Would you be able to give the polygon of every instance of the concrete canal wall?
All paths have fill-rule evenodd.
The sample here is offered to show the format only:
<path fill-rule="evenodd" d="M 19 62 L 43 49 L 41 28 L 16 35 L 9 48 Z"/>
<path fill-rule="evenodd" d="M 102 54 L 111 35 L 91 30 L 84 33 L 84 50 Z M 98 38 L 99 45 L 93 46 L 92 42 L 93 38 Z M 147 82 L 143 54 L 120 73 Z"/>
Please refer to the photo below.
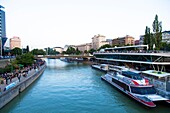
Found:
<path fill-rule="evenodd" d="M 31 75 L 26 77 L 28 78 L 26 79 L 25 80 L 20 82 L 18 81 L 16 81 L 14 82 L 12 87 L 5 91 L 0 94 L 0 109 L 8 103 L 17 96 L 17 95 L 23 91 L 37 79 L 44 71 L 46 67 L 46 65 L 42 66 L 41 66 L 39 70 L 35 71 L 36 72 Z"/>

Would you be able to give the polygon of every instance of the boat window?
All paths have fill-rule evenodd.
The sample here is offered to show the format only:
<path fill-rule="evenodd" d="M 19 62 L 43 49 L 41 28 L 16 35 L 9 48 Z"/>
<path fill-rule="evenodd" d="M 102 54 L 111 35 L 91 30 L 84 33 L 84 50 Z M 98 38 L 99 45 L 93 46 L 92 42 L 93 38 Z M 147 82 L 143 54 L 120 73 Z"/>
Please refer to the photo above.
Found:
<path fill-rule="evenodd" d="M 133 79 L 136 80 L 142 80 L 142 76 L 138 75 L 140 76 L 133 76 Z"/>
<path fill-rule="evenodd" d="M 156 91 L 154 87 L 132 87 L 131 85 L 131 92 L 137 94 L 145 95 L 146 94 L 156 94 Z"/>
<path fill-rule="evenodd" d="M 129 71 L 123 71 L 122 74 L 123 76 L 134 79 L 135 80 L 142 80 L 142 76 L 140 74 Z"/>
<path fill-rule="evenodd" d="M 170 81 L 170 77 L 167 77 L 167 81 Z"/>
<path fill-rule="evenodd" d="M 165 77 L 162 77 L 158 79 L 161 80 L 159 81 L 165 82 Z"/>
<path fill-rule="evenodd" d="M 121 74 L 124 76 L 130 78 L 132 78 L 132 76 L 124 73 Z"/>

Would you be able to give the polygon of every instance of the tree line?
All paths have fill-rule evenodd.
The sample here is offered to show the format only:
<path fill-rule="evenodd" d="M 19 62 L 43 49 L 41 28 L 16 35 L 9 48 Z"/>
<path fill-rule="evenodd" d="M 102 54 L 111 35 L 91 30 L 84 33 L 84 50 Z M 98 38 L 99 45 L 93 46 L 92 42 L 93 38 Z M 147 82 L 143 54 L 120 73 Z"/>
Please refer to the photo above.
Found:
<path fill-rule="evenodd" d="M 166 48 L 168 44 L 166 42 L 162 42 L 162 22 L 158 20 L 158 15 L 156 15 L 154 20 L 152 24 L 152 31 L 154 32 L 151 32 L 151 28 L 150 28 L 147 26 L 146 26 L 144 38 L 144 44 L 149 46 L 148 47 L 147 49 L 150 50 L 164 50 L 165 48 L 165 46 Z"/>

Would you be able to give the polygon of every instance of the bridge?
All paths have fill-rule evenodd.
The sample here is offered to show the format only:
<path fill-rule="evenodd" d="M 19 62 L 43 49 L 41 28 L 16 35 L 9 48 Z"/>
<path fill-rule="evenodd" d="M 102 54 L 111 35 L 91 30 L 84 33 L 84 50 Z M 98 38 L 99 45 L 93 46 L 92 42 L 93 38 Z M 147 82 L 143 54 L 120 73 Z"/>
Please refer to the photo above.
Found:
<path fill-rule="evenodd" d="M 54 59 L 67 58 L 77 59 L 90 60 L 92 58 L 94 58 L 94 56 L 86 55 L 37 55 L 39 56 L 35 56 L 35 58 L 43 58 Z"/>

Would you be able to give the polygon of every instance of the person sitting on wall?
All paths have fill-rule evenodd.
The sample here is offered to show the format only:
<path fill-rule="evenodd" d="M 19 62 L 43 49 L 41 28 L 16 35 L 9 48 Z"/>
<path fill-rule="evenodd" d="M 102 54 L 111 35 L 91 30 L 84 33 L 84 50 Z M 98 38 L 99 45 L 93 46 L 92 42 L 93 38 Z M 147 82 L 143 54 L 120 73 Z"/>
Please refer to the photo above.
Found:
<path fill-rule="evenodd" d="M 17 73 L 17 77 L 20 83 L 21 73 Z"/>
<path fill-rule="evenodd" d="M 25 71 L 23 71 L 22 74 L 25 78 L 27 75 Z"/>
<path fill-rule="evenodd" d="M 13 72 L 10 76 L 9 74 L 10 84 L 12 82 Z"/>

